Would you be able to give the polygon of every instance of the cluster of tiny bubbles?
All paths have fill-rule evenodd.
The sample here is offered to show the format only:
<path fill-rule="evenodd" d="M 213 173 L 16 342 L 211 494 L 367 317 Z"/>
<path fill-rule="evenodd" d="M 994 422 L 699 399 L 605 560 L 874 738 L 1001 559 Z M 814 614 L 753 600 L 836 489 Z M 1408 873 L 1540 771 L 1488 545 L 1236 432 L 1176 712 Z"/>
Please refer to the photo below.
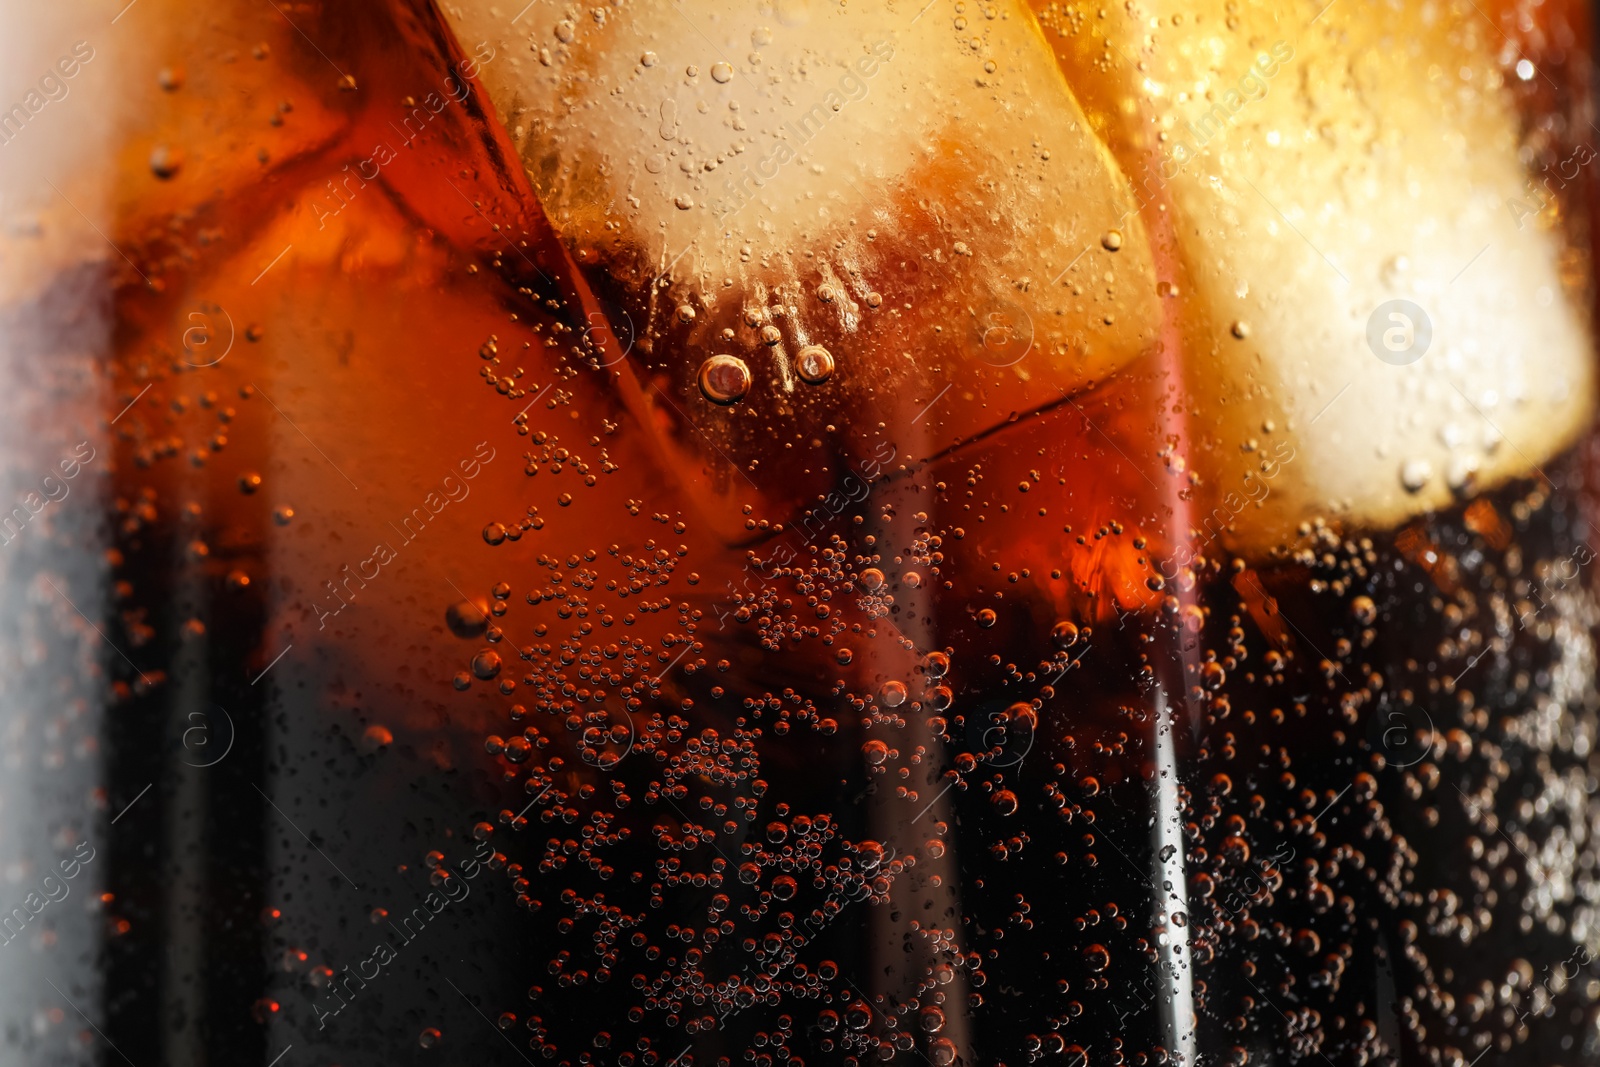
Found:
<path fill-rule="evenodd" d="M 1222 567 L 1195 597 L 1207 610 L 1131 619 L 1141 638 L 1162 626 L 1195 645 L 1188 692 L 1202 720 L 1179 789 L 1179 838 L 1151 848 L 1139 806 L 1153 718 L 1136 697 L 1100 702 L 1102 676 L 1062 683 L 1062 665 L 1082 661 L 1123 681 L 1149 661 L 1133 636 L 1092 632 L 1086 617 L 1039 612 L 1023 637 L 1008 626 L 1016 614 L 972 603 L 950 611 L 951 646 L 918 650 L 877 619 L 901 606 L 911 563 L 937 589 L 949 567 L 933 534 L 914 552 L 838 534 L 784 563 L 749 552 L 765 583 L 725 597 L 726 620 L 663 591 L 688 548 L 670 543 L 538 557 L 531 618 L 501 618 L 511 589 L 501 582 L 483 607 L 464 600 L 446 614 L 452 632 L 466 641 L 459 684 L 517 694 L 484 747 L 516 799 L 471 829 L 474 839 L 510 838 L 495 855 L 516 900 L 551 944 L 532 1006 L 515 1022 L 537 1057 L 667 1064 L 688 1039 L 737 1026 L 772 1063 L 795 1061 L 807 1042 L 827 1062 L 891 1060 L 916 1048 L 930 1063 L 956 1064 L 968 1029 L 997 1026 L 1002 984 L 1045 974 L 1063 996 L 1060 1018 L 1012 1027 L 1018 1062 L 1086 1063 L 1128 985 L 1158 974 L 1157 943 L 1185 940 L 1204 1009 L 1236 1032 L 1280 1027 L 1281 1018 L 1233 974 L 1247 962 L 1265 990 L 1297 976 L 1302 1050 L 1381 1056 L 1372 1004 L 1339 1006 L 1340 988 L 1376 943 L 1355 916 L 1408 916 L 1426 939 L 1490 948 L 1489 928 L 1515 930 L 1527 872 L 1488 827 L 1497 811 L 1466 799 L 1494 785 L 1560 790 L 1481 755 L 1463 726 L 1435 746 L 1370 711 L 1379 699 L 1423 701 L 1481 653 L 1495 610 L 1466 581 L 1441 599 L 1437 665 L 1408 664 L 1380 648 L 1388 605 L 1379 576 L 1422 581 L 1457 542 L 1453 576 L 1496 561 L 1495 583 L 1510 570 L 1471 529 L 1414 534 L 1392 553 L 1318 526 L 1291 563 L 1313 576 L 1295 585 L 1262 571 L 1297 626 L 1326 629 L 1289 646 L 1262 632 Z M 860 931 L 893 912 L 934 950 L 908 960 L 905 998 L 861 992 Z M 1450 858 L 1470 822 L 1484 831 L 1459 865 L 1499 895 L 1497 904 L 1459 878 L 1425 888 L 1416 850 Z M 1403 994 L 1437 1016 L 1449 978 L 1399 926 L 1417 980 Z M 1124 882 L 1129 861 L 1182 863 L 1191 893 L 1181 906 L 1164 880 Z M 946 915 L 924 910 L 925 891 L 958 876 L 961 893 Z M 1455 823 L 1405 841 L 1391 810 Z M 1542 996 L 1531 986 L 1472 995 L 1518 1010 Z M 827 799 L 838 785 L 872 798 L 882 819 Z M 1129 1063 L 1172 1063 L 1170 1053 L 1153 1044 L 1130 1049 Z M 1534 707 L 1554 673 L 1529 671 L 1522 698 Z M 802 664 L 834 687 L 782 677 L 772 668 Z M 604 1000 L 616 1017 L 587 1028 L 585 1005 Z M 1147 927 L 1149 891 L 1161 896 L 1161 931 Z M 1359 725 L 1371 715 L 1385 761 Z M 1525 818 L 1508 831 L 1540 847 Z M 1131 800 L 1135 839 L 1116 824 Z M 1128 891 L 1084 896 L 1108 878 Z M 1470 521 L 1494 529 L 1480 500 Z M 1551 638 L 1534 666 L 1561 653 Z M 1534 652 L 1532 630 L 1513 636 Z"/>

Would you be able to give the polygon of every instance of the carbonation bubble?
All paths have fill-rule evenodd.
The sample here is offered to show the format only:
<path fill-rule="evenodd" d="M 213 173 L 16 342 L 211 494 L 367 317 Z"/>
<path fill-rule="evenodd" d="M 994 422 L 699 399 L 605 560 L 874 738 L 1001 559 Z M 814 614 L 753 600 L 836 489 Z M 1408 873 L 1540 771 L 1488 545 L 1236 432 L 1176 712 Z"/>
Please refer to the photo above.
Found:
<path fill-rule="evenodd" d="M 1075 644 L 1079 636 L 1079 631 L 1076 625 L 1069 621 L 1063 621 L 1056 624 L 1052 631 L 1052 637 L 1058 647 L 1065 649 Z"/>
<path fill-rule="evenodd" d="M 750 369 L 743 360 L 730 355 L 714 355 L 704 362 L 698 374 L 698 384 L 703 396 L 713 403 L 726 406 L 739 402 L 748 392 L 752 379 Z"/>
<path fill-rule="evenodd" d="M 1363 625 L 1369 625 L 1376 619 L 1377 613 L 1376 605 L 1372 598 L 1364 595 L 1355 598 L 1351 601 L 1350 610 L 1353 617 Z"/>
<path fill-rule="evenodd" d="M 819 345 L 807 345 L 801 349 L 797 356 L 795 365 L 797 373 L 806 383 L 814 385 L 821 384 L 830 378 L 835 368 L 834 358 L 827 349 Z"/>
<path fill-rule="evenodd" d="M 477 653 L 474 657 L 471 664 L 472 670 L 475 676 L 482 680 L 492 679 L 499 674 L 502 664 L 501 658 L 498 653 L 491 649 L 486 648 Z"/>
<path fill-rule="evenodd" d="M 1030 743 L 1038 723 L 1038 713 L 1031 703 L 1019 702 L 1013 704 L 1006 710 L 1004 717 L 1008 733 L 1012 741 L 1018 743 Z"/>
<path fill-rule="evenodd" d="M 710 70 L 713 80 L 720 84 L 726 84 L 731 80 L 733 73 L 733 69 L 729 63 L 719 61 L 712 64 Z"/>
<path fill-rule="evenodd" d="M 907 689 L 903 682 L 895 680 L 884 683 L 880 690 L 880 700 L 886 707 L 898 707 L 907 699 Z"/>
<path fill-rule="evenodd" d="M 1099 972 L 1106 970 L 1109 966 L 1111 957 L 1107 947 L 1095 943 L 1084 951 L 1084 959 L 1087 966 L 1093 971 Z"/>
<path fill-rule="evenodd" d="M 877 592 L 884 583 L 884 575 L 882 571 L 876 568 L 868 568 L 861 572 L 860 579 L 861 585 L 869 592 Z"/>
<path fill-rule="evenodd" d="M 1420 492 L 1433 477 L 1433 467 L 1428 461 L 1420 459 L 1412 459 L 1407 461 L 1402 465 L 1401 474 L 1401 481 L 1404 488 L 1409 492 L 1413 493 Z"/>
<path fill-rule="evenodd" d="M 866 742 L 862 745 L 862 754 L 867 763 L 874 766 L 883 764 L 888 758 L 889 752 L 888 746 L 882 741 L 874 739 Z"/>
<path fill-rule="evenodd" d="M 180 151 L 167 145 L 158 145 L 151 153 L 149 164 L 152 172 L 157 178 L 168 180 L 177 174 L 182 165 L 182 155 Z"/>
<path fill-rule="evenodd" d="M 480 636 L 486 631 L 488 620 L 486 609 L 470 601 L 463 600 L 452 605 L 446 611 L 447 626 L 456 637 L 470 639 Z"/>

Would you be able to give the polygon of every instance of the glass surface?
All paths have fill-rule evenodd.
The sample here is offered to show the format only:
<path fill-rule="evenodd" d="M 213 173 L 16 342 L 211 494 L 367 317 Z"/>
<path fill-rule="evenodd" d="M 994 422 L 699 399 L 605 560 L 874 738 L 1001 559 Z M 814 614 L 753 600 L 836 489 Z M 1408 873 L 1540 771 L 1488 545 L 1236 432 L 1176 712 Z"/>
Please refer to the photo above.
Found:
<path fill-rule="evenodd" d="M 1120 5 L 1010 0 L 612 0 L 602 5 L 119 1 L 62 8 L 8 3 L 0 32 L 0 628 L 0 1064 L 556 1065 L 1566 1065 L 1600 1063 L 1600 689 L 1596 686 L 1593 141 L 1589 8 L 1576 0 L 1138 0 Z"/>

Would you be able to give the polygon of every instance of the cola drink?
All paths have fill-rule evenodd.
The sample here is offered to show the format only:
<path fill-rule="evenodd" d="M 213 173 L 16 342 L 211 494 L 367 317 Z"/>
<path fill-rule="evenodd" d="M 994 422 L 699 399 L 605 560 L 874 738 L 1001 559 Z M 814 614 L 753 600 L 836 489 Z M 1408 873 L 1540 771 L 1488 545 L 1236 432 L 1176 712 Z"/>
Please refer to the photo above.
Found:
<path fill-rule="evenodd" d="M 7 516 L 0 517 L 6 731 L 0 953 L 7 1055 L 18 1062 L 734 1064 L 1580 1064 L 1600 1061 L 1596 824 L 1591 147 L 1587 9 L 1574 3 L 1470 5 L 1046 4 L 527 5 L 230 6 L 198 14 L 150 0 L 99 15 L 11 12 L 15 108 L 0 123 Z"/>

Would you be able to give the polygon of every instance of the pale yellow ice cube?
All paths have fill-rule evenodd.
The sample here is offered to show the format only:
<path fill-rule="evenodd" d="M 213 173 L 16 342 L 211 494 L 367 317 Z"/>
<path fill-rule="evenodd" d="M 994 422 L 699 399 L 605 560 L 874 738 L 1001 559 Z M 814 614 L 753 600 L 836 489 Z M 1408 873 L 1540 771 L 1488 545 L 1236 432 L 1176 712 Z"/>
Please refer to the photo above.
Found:
<path fill-rule="evenodd" d="M 474 3 L 445 6 L 461 42 L 488 42 L 500 56 L 479 75 L 526 164 L 545 212 L 597 288 L 618 295 L 632 316 L 646 360 L 691 386 L 704 359 L 729 354 L 749 366 L 749 403 L 816 387 L 795 363 L 808 345 L 821 344 L 834 360 L 829 394 L 863 409 L 954 393 L 925 423 L 946 444 L 1083 389 L 1154 346 L 1158 322 L 1151 251 L 1126 180 L 1090 130 L 1028 8 L 1019 0 L 985 3 L 704 0 L 581 8 L 538 3 L 521 12 Z M 716 417 L 738 419 L 738 404 Z"/>
<path fill-rule="evenodd" d="M 1075 92 L 1139 189 L 1143 215 L 1171 228 L 1157 270 L 1173 286 L 1190 463 L 1204 478 L 1196 524 L 1212 531 L 1230 521 L 1233 547 L 1256 553 L 1281 545 L 1300 521 L 1321 516 L 1350 527 L 1388 527 L 1472 490 L 1532 472 L 1573 441 L 1590 416 L 1594 387 L 1584 273 L 1565 261 L 1558 217 L 1528 212 L 1518 122 L 1504 81 L 1516 58 L 1495 26 L 1470 3 L 1149 0 L 1140 4 L 1038 3 L 1035 10 Z"/>

